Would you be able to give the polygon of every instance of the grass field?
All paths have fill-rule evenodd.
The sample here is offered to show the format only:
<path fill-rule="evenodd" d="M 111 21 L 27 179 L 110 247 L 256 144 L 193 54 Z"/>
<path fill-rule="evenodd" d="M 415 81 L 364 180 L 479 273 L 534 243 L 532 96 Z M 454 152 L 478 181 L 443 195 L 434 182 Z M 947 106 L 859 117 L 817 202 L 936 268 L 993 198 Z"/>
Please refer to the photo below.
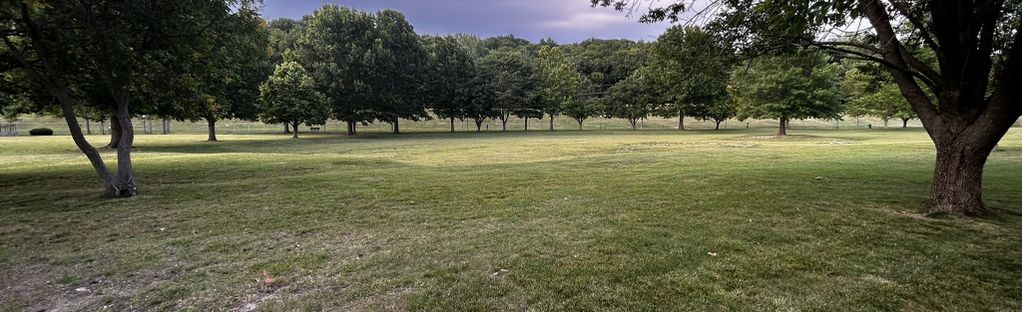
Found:
<path fill-rule="evenodd" d="M 294 141 L 283 135 L 222 135 L 220 143 L 206 143 L 204 135 L 138 136 L 134 156 L 140 196 L 128 199 L 107 199 L 85 158 L 65 136 L 0 138 L 0 310 L 266 310 L 757 310 L 838 311 L 1022 310 L 1022 129 L 1013 129 L 989 159 L 984 184 L 988 204 L 1001 212 L 984 218 L 928 219 L 916 214 L 926 197 L 934 156 L 931 142 L 921 130 L 796 130 L 787 138 L 772 137 L 773 128 L 721 131 L 560 131 L 554 132 L 369 134 L 353 138 L 323 134 Z M 276 280 L 266 287 L 263 271 Z"/>

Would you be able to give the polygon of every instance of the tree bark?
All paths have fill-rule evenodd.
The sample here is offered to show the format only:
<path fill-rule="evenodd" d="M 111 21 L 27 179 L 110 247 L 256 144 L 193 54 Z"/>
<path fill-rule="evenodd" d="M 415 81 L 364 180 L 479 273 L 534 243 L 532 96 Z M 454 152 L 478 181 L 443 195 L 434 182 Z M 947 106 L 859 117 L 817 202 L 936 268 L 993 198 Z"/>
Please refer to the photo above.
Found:
<path fill-rule="evenodd" d="M 133 174 L 133 166 L 131 158 L 131 152 L 134 136 L 133 126 L 131 122 L 131 117 L 129 109 L 129 97 L 127 89 L 122 87 L 111 90 L 118 107 L 117 118 L 119 122 L 121 131 L 120 140 L 117 147 L 117 159 L 118 157 L 116 180 L 108 186 L 108 194 L 115 197 L 131 197 L 136 195 L 136 186 Z"/>
<path fill-rule="evenodd" d="M 529 118 L 527 115 L 525 118 L 524 131 L 528 131 L 528 126 Z"/>
<path fill-rule="evenodd" d="M 884 126 L 885 129 L 889 127 L 888 126 L 889 118 L 885 117 L 883 118 L 882 119 Z"/>
<path fill-rule="evenodd" d="M 974 148 L 960 144 L 948 144 L 938 147 L 933 181 L 931 187 L 931 197 L 928 207 L 928 213 L 946 213 L 956 215 L 981 215 L 989 212 L 982 201 L 982 178 L 984 165 L 992 149 Z"/>
<path fill-rule="evenodd" d="M 680 111 L 679 124 L 679 129 L 680 131 L 684 131 L 685 129 L 684 121 L 685 115 L 685 111 Z"/>
<path fill-rule="evenodd" d="M 628 120 L 631 126 L 631 129 L 634 131 L 638 130 L 637 129 L 636 124 L 638 119 L 630 118 Z"/>
<path fill-rule="evenodd" d="M 299 133 L 298 129 L 299 129 L 300 122 L 293 122 L 293 129 L 294 129 L 292 133 L 293 134 L 292 138 L 295 139 L 299 139 Z"/>
<path fill-rule="evenodd" d="M 167 116 L 163 116 L 162 121 L 163 119 L 163 133 L 164 135 L 169 134 L 171 133 L 169 117 Z"/>
<path fill-rule="evenodd" d="M 780 120 L 779 127 L 778 136 L 786 136 L 787 134 L 788 119 L 786 118 L 781 118 Z"/>
<path fill-rule="evenodd" d="M 550 120 L 550 131 L 554 131 L 554 121 L 555 115 L 553 114 L 549 114 Z"/>
<path fill-rule="evenodd" d="M 486 120 L 484 119 L 475 118 L 474 120 L 475 124 L 477 127 L 477 132 L 481 132 L 481 129 L 482 123 Z"/>
<path fill-rule="evenodd" d="M 91 124 L 89 119 L 87 118 L 85 119 L 86 123 L 86 134 L 88 135 L 92 135 L 91 128 Z"/>
<path fill-rule="evenodd" d="M 717 119 L 716 121 L 715 119 L 715 129 L 713 130 L 720 130 L 720 124 L 724 121 L 722 120 Z"/>
<path fill-rule="evenodd" d="M 907 124 L 910 119 L 904 119 L 903 117 L 902 121 L 903 119 L 903 128 L 907 128 Z"/>
<path fill-rule="evenodd" d="M 286 122 L 282 125 L 284 125 L 284 132 L 285 134 L 289 134 L 291 133 L 290 126 L 288 122 Z"/>
<path fill-rule="evenodd" d="M 122 135 L 122 130 L 121 123 L 118 117 L 115 115 L 111 117 L 111 127 L 110 125 L 111 138 L 109 143 L 106 148 L 116 149 L 119 145 L 121 141 Z"/>
<path fill-rule="evenodd" d="M 393 130 L 393 134 L 400 134 L 399 118 L 394 118 L 392 125 Z"/>
<path fill-rule="evenodd" d="M 578 123 L 579 127 L 579 131 L 582 131 L 583 129 L 583 125 L 584 119 L 580 118 L 576 119 L 576 120 Z"/>
<path fill-rule="evenodd" d="M 346 121 L 347 127 L 347 135 L 349 136 L 353 136 L 356 134 L 355 131 L 355 122 L 350 120 L 348 121 Z"/>
<path fill-rule="evenodd" d="M 453 133 L 455 132 L 455 117 L 451 116 L 453 117 L 450 117 L 450 132 Z"/>
<path fill-rule="evenodd" d="M 508 119 L 508 117 L 503 117 L 499 120 L 501 120 L 502 126 L 502 131 L 506 131 L 506 126 Z"/>
<path fill-rule="evenodd" d="M 207 123 L 208 133 L 208 137 L 207 141 L 212 142 L 217 142 L 216 129 L 216 119 L 207 117 L 206 119 Z"/>

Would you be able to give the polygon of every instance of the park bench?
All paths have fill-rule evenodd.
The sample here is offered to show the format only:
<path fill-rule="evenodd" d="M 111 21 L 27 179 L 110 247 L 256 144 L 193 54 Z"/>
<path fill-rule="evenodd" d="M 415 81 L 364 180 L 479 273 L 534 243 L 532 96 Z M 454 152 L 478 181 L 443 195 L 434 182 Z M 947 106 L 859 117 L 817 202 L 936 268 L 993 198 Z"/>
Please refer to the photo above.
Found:
<path fill-rule="evenodd" d="M 319 133 L 320 131 L 320 127 L 316 126 L 312 126 L 314 127 L 310 127 L 311 134 L 312 133 Z"/>

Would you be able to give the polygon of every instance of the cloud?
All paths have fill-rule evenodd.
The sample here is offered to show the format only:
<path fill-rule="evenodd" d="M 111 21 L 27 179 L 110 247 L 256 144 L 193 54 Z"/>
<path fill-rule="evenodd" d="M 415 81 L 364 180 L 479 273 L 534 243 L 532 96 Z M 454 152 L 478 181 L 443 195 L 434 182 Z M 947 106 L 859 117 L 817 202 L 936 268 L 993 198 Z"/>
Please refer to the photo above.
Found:
<path fill-rule="evenodd" d="M 565 43 L 579 41 L 593 37 L 606 38 L 624 38 L 636 40 L 652 40 L 666 29 L 666 24 L 642 24 L 620 12 L 607 8 L 592 8 L 587 0 L 393 0 L 265 0 L 264 14 L 269 18 L 284 17 L 299 18 L 326 3 L 331 3 L 368 11 L 375 11 L 385 8 L 391 8 L 404 12 L 419 33 L 430 34 L 470 33 L 484 37 L 507 34 L 512 34 L 535 41 L 549 37 Z"/>

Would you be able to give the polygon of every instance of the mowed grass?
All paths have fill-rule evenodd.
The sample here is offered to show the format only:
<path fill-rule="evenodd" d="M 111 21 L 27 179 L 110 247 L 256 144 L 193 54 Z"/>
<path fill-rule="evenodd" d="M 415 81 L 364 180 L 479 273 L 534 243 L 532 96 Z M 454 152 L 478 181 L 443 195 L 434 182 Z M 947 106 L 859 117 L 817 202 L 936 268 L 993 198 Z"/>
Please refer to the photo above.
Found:
<path fill-rule="evenodd" d="M 220 143 L 205 143 L 202 135 L 138 136 L 134 156 L 140 196 L 128 199 L 104 199 L 96 175 L 68 137 L 0 138 L 0 307 L 4 310 L 445 310 L 797 310 L 801 311 L 874 310 L 1022 310 L 1022 129 L 1013 129 L 989 159 L 984 184 L 986 202 L 1000 212 L 984 218 L 928 219 L 917 214 L 926 199 L 934 158 L 931 142 L 922 130 L 797 130 L 788 138 L 772 137 L 773 129 L 718 131 L 581 131 L 340 136 L 322 135 L 293 140 L 283 135 L 223 135 Z M 276 280 L 265 286 L 263 271 Z"/>

